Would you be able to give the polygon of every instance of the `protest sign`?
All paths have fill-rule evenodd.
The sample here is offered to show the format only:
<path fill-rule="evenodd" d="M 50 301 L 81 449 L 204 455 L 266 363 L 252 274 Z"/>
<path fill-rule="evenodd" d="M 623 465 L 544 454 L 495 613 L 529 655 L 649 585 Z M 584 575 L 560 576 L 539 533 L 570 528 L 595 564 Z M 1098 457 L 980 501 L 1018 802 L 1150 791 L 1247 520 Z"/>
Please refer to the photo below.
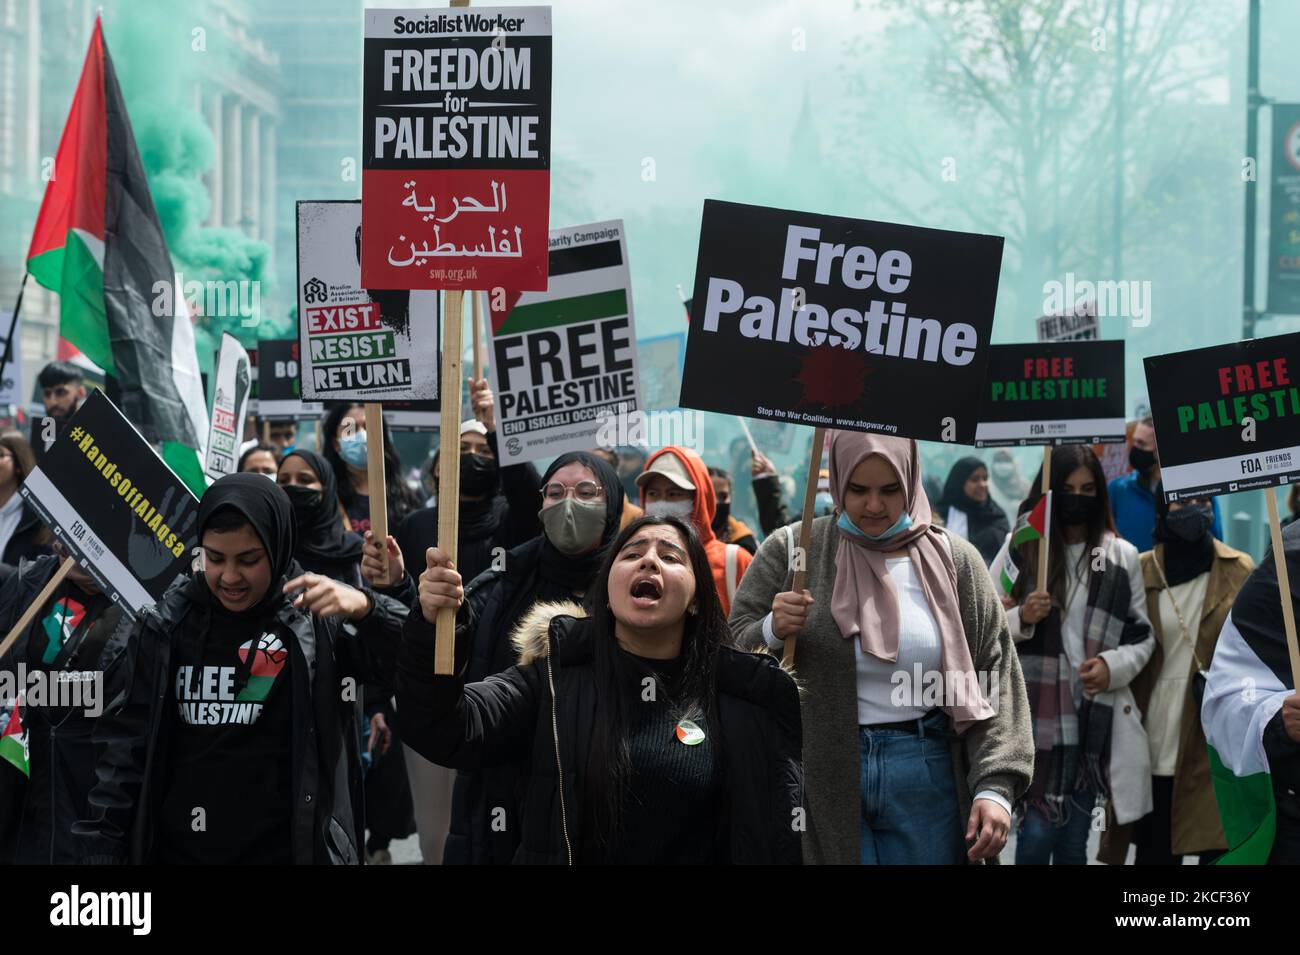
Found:
<path fill-rule="evenodd" d="M 1001 238 L 706 200 L 704 209 L 680 405 L 755 418 L 970 444 L 989 346 L 1003 242 Z"/>
<path fill-rule="evenodd" d="M 439 312 L 436 292 L 362 288 L 359 265 L 361 205 L 356 201 L 301 201 L 297 202 L 299 327 L 302 397 L 313 400 L 338 399 L 365 402 L 396 400 L 434 400 L 438 399 L 438 370 Z"/>
<path fill-rule="evenodd" d="M 321 417 L 324 406 L 318 402 L 304 403 L 301 396 L 300 345 L 297 339 L 279 340 L 264 340 L 259 343 L 257 376 L 259 413 L 264 420 L 279 421 Z"/>
<path fill-rule="evenodd" d="M 1040 316 L 1036 321 L 1038 342 L 1049 342 L 1091 341 L 1100 339 L 1099 322 L 1094 309 L 1085 309 L 1077 312 L 1055 315 Z"/>
<path fill-rule="evenodd" d="M 1300 332 L 1146 358 L 1144 362 L 1164 486 L 1169 501 L 1293 483 L 1300 473 Z"/>
<path fill-rule="evenodd" d="M 383 417 L 391 431 L 424 432 L 438 429 L 440 424 L 439 402 L 434 401 L 423 402 L 387 402 L 384 406 Z"/>
<path fill-rule="evenodd" d="M 364 211 L 362 268 L 365 284 L 375 288 L 545 290 L 549 212 L 551 81 L 551 15 L 549 6 L 475 9 L 367 9 L 364 14 L 362 202 Z"/>
<path fill-rule="evenodd" d="M 180 572 L 188 572 L 196 538 L 197 500 L 106 396 L 94 389 L 46 454 L 45 460 L 20 486 L 20 493 L 54 532 L 68 552 L 92 574 L 104 592 L 134 614 L 157 601 Z"/>
<path fill-rule="evenodd" d="M 249 356 L 234 336 L 224 331 L 216 369 L 215 386 L 205 464 L 205 474 L 211 482 L 235 471 L 243 436 L 251 385 L 251 377 Z"/>
<path fill-rule="evenodd" d="M 625 237 L 622 220 L 552 230 L 550 237 L 550 288 L 544 293 L 506 294 L 503 311 L 492 310 L 491 376 L 497 404 L 499 447 L 503 466 L 597 446 L 604 419 L 611 421 L 610 431 L 626 430 L 627 415 L 642 409 L 638 380 L 636 339 Z M 605 443 L 609 446 L 634 443 L 622 438 Z"/>
<path fill-rule="evenodd" d="M 979 406 L 980 412 L 975 444 L 979 447 L 1123 442 L 1125 438 L 1124 399 L 1124 343 L 1120 341 L 1004 345 L 992 346 L 986 382 Z"/>

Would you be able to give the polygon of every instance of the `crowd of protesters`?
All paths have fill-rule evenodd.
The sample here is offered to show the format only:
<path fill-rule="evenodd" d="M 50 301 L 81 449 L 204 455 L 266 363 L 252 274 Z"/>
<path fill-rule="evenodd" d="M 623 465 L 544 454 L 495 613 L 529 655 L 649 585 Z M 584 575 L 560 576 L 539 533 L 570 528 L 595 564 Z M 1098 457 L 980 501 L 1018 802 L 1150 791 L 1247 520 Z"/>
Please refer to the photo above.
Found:
<path fill-rule="evenodd" d="M 640 453 L 606 447 L 562 454 L 545 467 L 500 464 L 494 398 L 486 380 L 469 381 L 474 417 L 459 424 L 459 462 L 431 460 L 431 497 L 407 484 L 390 433 L 368 434 L 361 405 L 328 408 L 312 450 L 291 423 L 273 423 L 201 497 L 197 522 L 201 557 L 147 614 L 125 615 L 80 566 L 47 595 L 0 665 L 65 676 L 92 671 L 103 685 L 96 708 L 22 705 L 28 769 L 0 763 L 0 857 L 15 863 L 386 863 L 394 841 L 416 834 L 424 863 L 737 863 L 956 864 L 994 862 L 1013 838 L 1016 864 L 1085 864 L 1096 831 L 1100 862 L 1150 864 L 1212 861 L 1229 849 L 1213 785 L 1206 731 L 1219 637 L 1249 625 L 1251 641 L 1285 655 L 1281 608 L 1257 597 L 1274 560 L 1300 553 L 1300 529 L 1286 527 L 1284 551 L 1261 567 L 1223 542 L 1215 500 L 1165 502 L 1151 421 L 1135 426 L 1128 474 L 1109 481 L 1090 445 L 1056 447 L 1047 476 L 1021 477 L 1009 452 L 960 458 L 945 475 L 924 474 L 915 440 L 830 430 L 810 512 L 758 447 L 729 472 L 681 445 Z M 30 434 L 0 433 L 0 627 L 9 632 L 62 562 L 57 540 L 17 491 L 52 436 L 44 419 Z M 1300 856 L 1300 819 L 1289 767 L 1300 764 L 1300 698 L 1283 682 L 1245 732 L 1216 734 L 1215 751 L 1261 746 L 1277 767 L 1276 862 Z M 57 436 L 87 392 L 77 366 L 53 362 L 39 376 L 47 416 Z M 371 532 L 368 441 L 383 443 L 387 539 Z M 455 612 L 454 672 L 437 674 L 435 619 L 445 609 Z M 440 507 L 458 509 L 454 559 L 438 536 Z M 459 500 L 437 499 L 437 476 L 459 467 Z M 740 519 L 732 504 L 752 495 L 757 528 Z M 1034 520 L 1051 503 L 1046 539 Z"/>

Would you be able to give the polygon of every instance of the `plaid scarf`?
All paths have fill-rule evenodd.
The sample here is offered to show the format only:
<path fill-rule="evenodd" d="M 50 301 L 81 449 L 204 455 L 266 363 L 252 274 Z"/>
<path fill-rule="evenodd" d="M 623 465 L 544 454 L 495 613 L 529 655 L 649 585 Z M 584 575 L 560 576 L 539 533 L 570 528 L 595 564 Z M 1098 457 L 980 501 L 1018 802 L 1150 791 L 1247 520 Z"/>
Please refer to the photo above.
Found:
<path fill-rule="evenodd" d="M 1076 711 L 1071 682 L 1072 670 L 1065 650 L 1062 628 L 1062 608 L 1053 605 L 1048 617 L 1038 623 L 1034 637 L 1018 646 L 1034 725 L 1035 761 L 1033 778 L 1021 806 L 1035 806 L 1057 825 L 1065 822 L 1067 798 L 1076 790 L 1089 789 L 1110 798 L 1109 761 L 1113 709 L 1103 696 L 1084 698 Z M 1096 657 L 1100 652 L 1146 639 L 1150 627 L 1130 618 L 1131 584 L 1125 568 L 1107 555 L 1103 572 L 1090 572 L 1083 628 L 1084 660 Z M 1037 568 L 1027 567 L 1021 571 L 1033 577 Z M 1027 594 L 1035 588 L 1031 585 L 1022 590 Z"/>

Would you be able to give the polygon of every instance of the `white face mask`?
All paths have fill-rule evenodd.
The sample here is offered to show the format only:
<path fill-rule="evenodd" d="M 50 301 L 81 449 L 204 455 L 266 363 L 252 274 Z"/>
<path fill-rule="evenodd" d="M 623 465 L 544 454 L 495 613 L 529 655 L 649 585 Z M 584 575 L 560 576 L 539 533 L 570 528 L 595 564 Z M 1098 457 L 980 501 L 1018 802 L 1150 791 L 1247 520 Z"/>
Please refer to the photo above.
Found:
<path fill-rule="evenodd" d="M 690 500 L 672 501 L 661 500 L 647 503 L 645 510 L 648 515 L 656 517 L 675 517 L 685 520 L 691 519 L 694 509 L 694 502 Z"/>

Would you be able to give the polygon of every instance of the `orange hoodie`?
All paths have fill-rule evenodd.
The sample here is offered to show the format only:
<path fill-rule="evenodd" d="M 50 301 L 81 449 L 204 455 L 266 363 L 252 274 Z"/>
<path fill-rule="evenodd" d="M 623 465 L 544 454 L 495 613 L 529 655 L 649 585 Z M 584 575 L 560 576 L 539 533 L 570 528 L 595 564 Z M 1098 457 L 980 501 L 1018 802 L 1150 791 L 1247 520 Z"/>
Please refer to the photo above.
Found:
<path fill-rule="evenodd" d="M 726 580 L 727 550 L 731 549 L 734 553 L 735 572 L 733 588 L 738 586 L 752 559 L 752 555 L 739 546 L 726 544 L 716 538 L 711 526 L 716 511 L 716 500 L 711 479 L 702 458 L 692 450 L 677 446 L 668 446 L 656 452 L 647 459 L 645 470 L 649 471 L 655 459 L 665 454 L 674 454 L 685 467 L 696 489 L 692 521 L 704 544 L 724 614 L 729 614 L 731 605 Z M 641 488 L 641 506 L 645 508 L 645 490 Z"/>

